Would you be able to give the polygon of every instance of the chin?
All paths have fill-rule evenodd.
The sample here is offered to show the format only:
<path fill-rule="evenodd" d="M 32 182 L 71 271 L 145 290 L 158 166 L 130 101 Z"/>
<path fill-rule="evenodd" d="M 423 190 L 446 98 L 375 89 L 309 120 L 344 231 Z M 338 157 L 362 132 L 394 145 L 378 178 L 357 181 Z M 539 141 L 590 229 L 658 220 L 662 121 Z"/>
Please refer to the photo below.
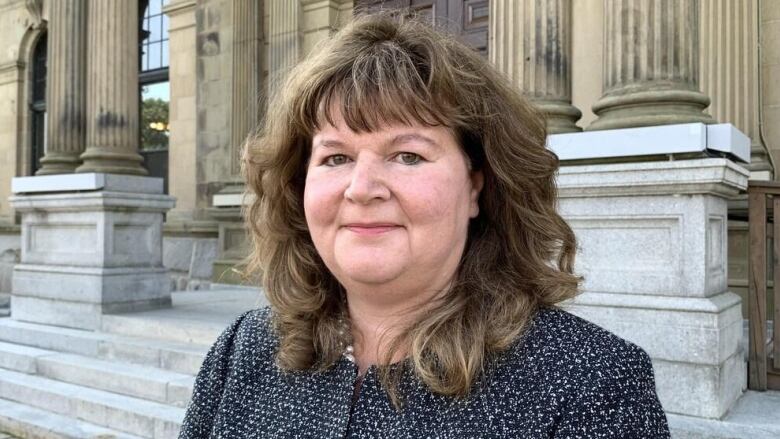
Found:
<path fill-rule="evenodd" d="M 404 270 L 400 267 L 385 263 L 376 260 L 372 261 L 367 261 L 354 261 L 350 263 L 340 264 L 342 268 L 340 271 L 345 278 L 344 280 L 366 284 L 383 284 L 391 282 L 401 276 Z"/>

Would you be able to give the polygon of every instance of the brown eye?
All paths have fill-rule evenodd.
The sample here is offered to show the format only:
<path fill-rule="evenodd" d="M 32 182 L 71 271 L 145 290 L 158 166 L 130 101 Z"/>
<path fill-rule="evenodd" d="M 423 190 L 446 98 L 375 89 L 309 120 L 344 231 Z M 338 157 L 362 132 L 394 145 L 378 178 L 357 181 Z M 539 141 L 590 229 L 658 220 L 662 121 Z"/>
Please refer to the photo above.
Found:
<path fill-rule="evenodd" d="M 420 162 L 422 158 L 418 154 L 407 152 L 402 152 L 397 156 L 403 164 L 410 165 L 414 165 Z"/>
<path fill-rule="evenodd" d="M 336 166 L 344 164 L 347 162 L 347 158 L 345 155 L 341 154 L 337 154 L 326 157 L 324 164 L 328 166 Z"/>

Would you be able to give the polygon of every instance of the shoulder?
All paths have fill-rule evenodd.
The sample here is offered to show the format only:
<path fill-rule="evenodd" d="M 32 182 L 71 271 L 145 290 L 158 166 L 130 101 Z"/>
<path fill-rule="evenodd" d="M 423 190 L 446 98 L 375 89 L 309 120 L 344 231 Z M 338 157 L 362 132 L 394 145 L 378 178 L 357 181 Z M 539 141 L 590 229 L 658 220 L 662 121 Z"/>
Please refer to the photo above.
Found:
<path fill-rule="evenodd" d="M 224 394 L 231 386 L 240 385 L 244 374 L 251 374 L 256 369 L 257 361 L 265 361 L 270 364 L 275 343 L 270 326 L 270 311 L 267 307 L 247 311 L 235 318 L 220 334 L 207 352 L 196 378 L 191 399 L 187 407 L 179 438 L 197 438 L 206 437 L 213 427 L 216 415 Z"/>
<path fill-rule="evenodd" d="M 586 379 L 606 373 L 618 374 L 623 373 L 652 373 L 652 364 L 646 352 L 640 347 L 591 322 L 559 308 L 550 307 L 540 309 L 534 317 L 526 331 L 512 348 L 510 355 L 514 360 L 521 360 L 525 363 L 538 363 L 561 369 L 560 372 Z"/>
<path fill-rule="evenodd" d="M 510 351 L 508 368 L 521 376 L 527 377 L 521 387 L 539 390 L 551 398 L 550 403 L 556 407 L 555 422 L 556 438 L 600 436 L 598 437 L 640 437 L 669 438 L 667 421 L 656 392 L 653 368 L 649 355 L 640 347 L 591 322 L 558 308 L 544 308 L 538 312 L 521 338 Z"/>
<path fill-rule="evenodd" d="M 225 328 L 211 347 L 209 354 L 222 357 L 228 356 L 232 357 L 252 354 L 252 356 L 260 352 L 269 353 L 275 349 L 277 342 L 272 326 L 272 312 L 269 306 L 246 311 L 238 316 Z"/>

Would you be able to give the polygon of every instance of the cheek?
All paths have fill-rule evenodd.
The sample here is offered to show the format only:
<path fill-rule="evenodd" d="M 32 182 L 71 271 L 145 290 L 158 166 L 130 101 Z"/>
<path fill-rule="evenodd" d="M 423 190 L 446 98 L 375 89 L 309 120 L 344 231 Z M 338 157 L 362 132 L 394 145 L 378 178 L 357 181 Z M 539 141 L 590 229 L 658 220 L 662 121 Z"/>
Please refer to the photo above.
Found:
<path fill-rule="evenodd" d="M 337 210 L 338 203 L 336 195 L 336 189 L 332 182 L 314 177 L 307 177 L 304 192 L 303 200 L 305 216 L 310 229 L 316 229 L 316 226 L 324 225 L 332 221 L 335 217 Z"/>
<path fill-rule="evenodd" d="M 448 173 L 442 173 L 423 177 L 412 182 L 407 187 L 407 207 L 409 216 L 419 224 L 442 224 L 453 225 L 459 223 L 458 216 L 467 215 L 467 196 L 465 196 L 464 181 Z"/>

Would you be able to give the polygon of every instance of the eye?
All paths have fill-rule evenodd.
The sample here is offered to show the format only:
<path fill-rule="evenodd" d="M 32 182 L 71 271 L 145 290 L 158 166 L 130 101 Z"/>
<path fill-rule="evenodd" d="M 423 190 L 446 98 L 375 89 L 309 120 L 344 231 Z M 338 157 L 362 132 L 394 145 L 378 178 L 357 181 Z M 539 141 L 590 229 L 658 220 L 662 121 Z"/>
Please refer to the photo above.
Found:
<path fill-rule="evenodd" d="M 402 152 L 398 154 L 397 153 L 396 157 L 402 164 L 409 165 L 413 165 L 417 164 L 422 161 L 422 157 L 416 153 L 406 152 Z"/>
<path fill-rule="evenodd" d="M 338 166 L 347 163 L 348 159 L 347 155 L 341 154 L 335 154 L 327 157 L 323 160 L 323 164 L 327 166 Z"/>

